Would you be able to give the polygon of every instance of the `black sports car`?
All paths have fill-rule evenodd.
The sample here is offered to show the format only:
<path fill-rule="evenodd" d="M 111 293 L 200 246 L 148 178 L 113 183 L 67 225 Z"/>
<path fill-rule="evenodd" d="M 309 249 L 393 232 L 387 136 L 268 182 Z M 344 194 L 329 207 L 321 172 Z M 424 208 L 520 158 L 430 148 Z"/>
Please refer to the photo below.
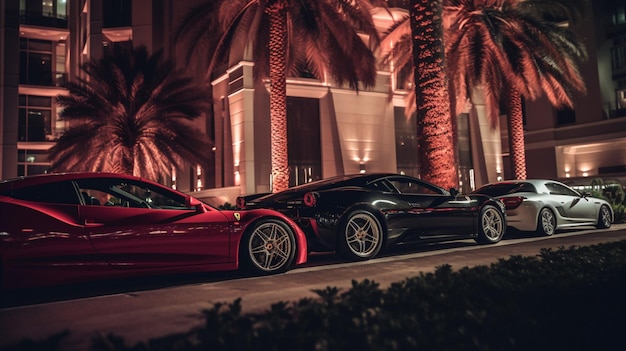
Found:
<path fill-rule="evenodd" d="M 365 260 L 375 257 L 384 248 L 397 243 L 424 240 L 440 241 L 463 238 L 472 238 L 477 242 L 483 244 L 497 243 L 501 240 L 507 227 L 505 207 L 500 201 L 484 195 L 459 195 L 456 189 L 446 190 L 422 180 L 400 174 L 358 174 L 338 176 L 294 187 L 275 194 L 256 194 L 237 198 L 237 206 L 242 209 L 259 208 L 271 208 L 283 213 L 296 221 L 306 234 L 310 251 L 335 251 L 348 260 Z"/>

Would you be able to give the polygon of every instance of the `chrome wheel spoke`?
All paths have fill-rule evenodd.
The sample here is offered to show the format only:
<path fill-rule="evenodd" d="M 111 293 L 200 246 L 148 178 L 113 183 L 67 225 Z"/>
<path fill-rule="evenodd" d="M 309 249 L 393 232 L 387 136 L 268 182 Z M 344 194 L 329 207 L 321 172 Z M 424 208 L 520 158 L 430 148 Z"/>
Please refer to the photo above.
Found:
<path fill-rule="evenodd" d="M 281 259 L 286 259 L 288 256 L 288 251 L 286 250 L 287 246 L 285 245 L 278 245 L 274 248 L 273 252 L 273 256 L 275 256 Z"/>
<path fill-rule="evenodd" d="M 543 230 L 544 233 L 548 235 L 552 235 L 554 233 L 556 225 L 554 216 L 550 210 L 546 209 L 545 209 L 541 211 L 541 223 Z"/>
<path fill-rule="evenodd" d="M 262 267 L 267 269 L 268 268 L 269 268 L 271 264 L 271 260 L 273 256 L 273 254 L 265 254 L 267 255 L 263 255 L 261 258 L 263 262 L 259 262 Z"/>
<path fill-rule="evenodd" d="M 603 206 L 602 211 L 602 219 L 605 226 L 609 226 L 611 224 L 611 220 L 609 211 L 605 208 Z"/>
<path fill-rule="evenodd" d="M 356 243 L 360 241 L 357 237 L 356 235 L 353 235 L 347 238 L 348 245 L 349 244 Z"/>
<path fill-rule="evenodd" d="M 364 238 L 364 240 L 362 241 L 369 243 L 373 243 L 377 241 L 377 239 L 373 234 L 368 232 Z"/>
<path fill-rule="evenodd" d="M 355 252 L 362 253 L 365 251 L 363 242 L 359 241 L 355 241 L 351 246 Z"/>
<path fill-rule="evenodd" d="M 252 254 L 267 253 L 266 249 L 265 248 L 265 244 L 260 244 L 262 245 L 258 245 L 255 247 L 251 248 L 251 252 Z"/>

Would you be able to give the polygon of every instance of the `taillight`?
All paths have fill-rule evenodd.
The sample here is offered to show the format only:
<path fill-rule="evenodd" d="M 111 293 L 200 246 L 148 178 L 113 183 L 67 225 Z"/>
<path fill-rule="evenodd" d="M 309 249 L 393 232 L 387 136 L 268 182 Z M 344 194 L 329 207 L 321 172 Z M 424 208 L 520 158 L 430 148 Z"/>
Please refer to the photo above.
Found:
<path fill-rule="evenodd" d="M 521 197 L 518 196 L 514 197 L 508 197 L 500 198 L 500 200 L 505 206 L 506 210 L 511 210 L 516 208 L 520 206 L 525 198 L 526 197 Z"/>
<path fill-rule="evenodd" d="M 305 206 L 312 207 L 316 206 L 317 198 L 315 194 L 311 192 L 309 192 L 304 194 L 303 202 Z"/>
<path fill-rule="evenodd" d="M 238 197 L 236 200 L 236 207 L 241 210 L 245 209 L 245 199 L 242 197 Z"/>

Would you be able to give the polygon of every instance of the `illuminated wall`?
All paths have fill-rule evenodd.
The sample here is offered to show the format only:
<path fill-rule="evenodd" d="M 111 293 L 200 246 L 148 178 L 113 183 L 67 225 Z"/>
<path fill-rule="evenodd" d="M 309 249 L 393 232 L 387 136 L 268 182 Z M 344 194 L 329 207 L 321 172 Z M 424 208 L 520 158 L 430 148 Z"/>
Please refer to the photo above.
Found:
<path fill-rule="evenodd" d="M 503 180 L 502 141 L 499 120 L 494 128 L 488 120 L 486 110 L 482 88 L 475 88 L 471 97 L 472 103 L 469 111 L 470 119 L 470 131 L 472 144 L 475 175 L 475 182 L 479 185 Z M 477 184 L 471 184 L 472 187 Z M 507 128 L 504 124 L 503 128 Z"/>
<path fill-rule="evenodd" d="M 609 142 L 602 142 L 582 144 L 575 144 L 556 147 L 557 170 L 559 178 L 590 177 L 601 175 L 603 167 L 608 169 L 620 165 L 626 165 L 626 137 Z"/>
<path fill-rule="evenodd" d="M 362 172 L 396 172 L 395 136 L 394 117 L 392 107 L 388 102 L 387 94 L 375 92 L 360 92 L 358 96 L 350 90 L 331 89 L 335 110 L 336 120 L 340 143 L 344 172 L 348 174 Z"/>
<path fill-rule="evenodd" d="M 288 82 L 287 95 L 293 96 L 320 99 L 320 132 L 322 163 L 322 174 L 324 178 L 338 174 L 366 172 L 396 172 L 395 149 L 395 135 L 392 105 L 388 101 L 388 95 L 384 90 L 384 83 L 377 87 L 381 91 L 361 91 L 357 93 L 347 88 L 331 87 L 327 83 L 305 78 L 290 78 Z M 268 86 L 253 82 L 253 64 L 243 61 L 228 69 L 226 75 L 213 81 L 214 90 L 220 90 L 219 97 L 214 95 L 216 116 L 224 113 L 224 108 L 220 107 L 223 91 L 223 84 L 228 84 L 228 95 L 224 103 L 228 109 L 232 156 L 227 153 L 219 162 L 227 165 L 232 164 L 232 175 L 225 171 L 223 183 L 228 183 L 228 177 L 232 177 L 233 185 L 240 186 L 242 195 L 269 191 L 271 187 L 270 180 L 271 166 L 269 141 L 271 132 L 269 125 Z M 216 148 L 225 147 L 216 142 Z M 304 142 L 295 139 L 288 142 Z"/>

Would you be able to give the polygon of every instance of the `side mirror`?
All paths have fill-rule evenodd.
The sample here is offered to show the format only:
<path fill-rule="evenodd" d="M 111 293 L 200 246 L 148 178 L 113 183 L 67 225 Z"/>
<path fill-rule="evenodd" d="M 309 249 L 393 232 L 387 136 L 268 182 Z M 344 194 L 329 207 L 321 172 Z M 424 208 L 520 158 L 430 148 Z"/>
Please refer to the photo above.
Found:
<path fill-rule="evenodd" d="M 195 207 L 197 213 L 202 213 L 206 212 L 206 209 L 203 203 L 199 200 L 191 196 L 188 196 L 186 200 L 186 206 L 189 207 Z"/>
<path fill-rule="evenodd" d="M 452 197 L 457 197 L 457 196 L 459 193 L 459 191 L 455 188 L 451 188 L 450 187 L 449 192 Z"/>

